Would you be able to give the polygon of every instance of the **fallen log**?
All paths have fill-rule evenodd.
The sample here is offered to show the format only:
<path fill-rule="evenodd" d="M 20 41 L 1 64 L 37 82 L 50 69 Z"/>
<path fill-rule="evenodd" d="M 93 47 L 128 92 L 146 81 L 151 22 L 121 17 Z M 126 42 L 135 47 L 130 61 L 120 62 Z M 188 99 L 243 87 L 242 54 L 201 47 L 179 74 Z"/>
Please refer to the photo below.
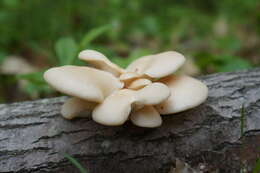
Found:
<path fill-rule="evenodd" d="M 250 172 L 256 163 L 256 159 L 260 157 L 260 68 L 247 71 L 222 73 L 205 76 L 200 78 L 209 88 L 209 97 L 205 103 L 191 110 L 179 114 L 163 116 L 163 124 L 160 128 L 150 129 L 136 127 L 129 122 L 119 127 L 108 127 L 100 125 L 88 118 L 69 121 L 62 118 L 59 113 L 61 105 L 67 97 L 52 98 L 34 101 L 0 105 L 0 172 L 10 173 L 45 172 L 63 172 L 67 173 L 80 172 L 64 156 L 64 152 L 75 158 L 91 173 L 159 173 L 157 172 L 168 173 L 171 167 L 175 165 L 175 160 L 179 159 L 186 162 L 194 168 L 201 169 L 202 172 L 217 172 L 230 173 L 243 171 Z M 241 114 L 241 105 L 245 106 Z"/>

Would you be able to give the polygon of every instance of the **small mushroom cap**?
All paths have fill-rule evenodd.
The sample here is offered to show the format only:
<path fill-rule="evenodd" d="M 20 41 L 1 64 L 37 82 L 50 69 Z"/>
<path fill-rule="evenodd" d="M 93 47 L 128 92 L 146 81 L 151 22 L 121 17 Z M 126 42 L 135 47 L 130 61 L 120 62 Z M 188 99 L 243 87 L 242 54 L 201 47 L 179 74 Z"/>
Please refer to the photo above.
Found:
<path fill-rule="evenodd" d="M 132 122 L 134 124 L 138 126 L 143 127 L 152 128 L 160 126 L 162 123 L 162 119 L 160 115 L 156 109 L 152 106 L 144 106 L 144 107 L 131 113 L 130 119 Z"/>
<path fill-rule="evenodd" d="M 208 89 L 206 85 L 198 80 L 194 78 L 187 76 L 173 76 L 173 75 L 162 79 L 159 81 L 165 84 L 170 88 L 171 92 L 171 96 L 165 101 L 156 106 L 156 108 L 160 114 L 170 114 L 180 112 L 195 107 L 199 105 L 205 101 L 208 95 Z"/>
<path fill-rule="evenodd" d="M 172 51 L 167 51 L 169 52 L 165 52 L 153 55 L 145 56 L 138 59 L 133 62 L 127 67 L 126 71 L 129 72 L 134 72 L 140 74 L 144 74 L 150 77 L 155 78 L 159 78 L 167 76 L 171 74 L 176 71 L 184 64 L 185 60 L 184 56 L 182 54 Z"/>
<path fill-rule="evenodd" d="M 137 91 L 136 92 L 136 99 L 135 104 L 140 105 L 156 105 L 164 101 L 165 100 L 167 100 L 171 93 L 170 94 L 170 89 L 164 84 L 163 83 L 155 82 L 156 83 L 152 83 Z"/>
<path fill-rule="evenodd" d="M 44 73 L 44 78 L 52 87 L 61 92 L 69 95 L 83 99 L 88 101 L 97 102 L 102 102 L 106 96 L 110 95 L 110 93 L 123 87 L 123 84 L 115 77 L 110 73 L 95 69 L 87 67 L 69 66 L 64 66 L 60 67 L 51 68 Z"/>
<path fill-rule="evenodd" d="M 73 97 L 74 98 L 69 98 L 63 105 L 61 109 L 61 113 L 64 118 L 68 119 L 72 119 L 76 117 L 86 117 L 90 116 L 90 115 L 92 111 L 96 105 L 97 103 L 92 102 L 88 102 L 88 101 Z"/>
<path fill-rule="evenodd" d="M 132 82 L 128 87 L 130 89 L 131 89 L 135 90 L 140 89 L 152 83 L 150 80 L 142 78 L 138 79 L 137 79 Z"/>
<path fill-rule="evenodd" d="M 131 106 L 134 101 L 134 92 L 128 89 L 124 89 L 122 90 L 116 91 L 109 96 L 100 104 L 93 110 L 93 112 L 92 116 L 93 120 L 101 124 L 111 126 L 116 126 L 121 125 L 127 121 L 129 115 L 131 110 Z"/>
<path fill-rule="evenodd" d="M 88 63 L 96 68 L 109 72 L 116 76 L 118 76 L 125 72 L 126 71 L 110 61 L 109 60 L 108 58 L 101 53 L 97 51 L 93 50 L 84 50 L 79 53 L 79 59 L 88 62 Z"/>
<path fill-rule="evenodd" d="M 122 74 L 121 74 L 119 78 L 120 80 L 126 82 L 130 82 L 136 79 L 141 77 L 140 74 L 139 74 L 132 72 L 127 72 Z"/>

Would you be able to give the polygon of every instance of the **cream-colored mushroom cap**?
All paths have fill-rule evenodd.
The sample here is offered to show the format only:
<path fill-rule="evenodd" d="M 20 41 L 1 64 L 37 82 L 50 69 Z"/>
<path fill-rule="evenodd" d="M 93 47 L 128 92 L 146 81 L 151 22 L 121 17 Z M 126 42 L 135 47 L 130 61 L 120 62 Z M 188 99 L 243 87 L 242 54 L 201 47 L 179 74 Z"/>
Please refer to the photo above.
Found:
<path fill-rule="evenodd" d="M 116 76 L 118 76 L 125 72 L 126 71 L 115 64 L 109 61 L 109 60 L 106 56 L 101 53 L 94 50 L 83 50 L 85 51 L 81 51 L 79 55 L 79 59 L 83 60 L 87 62 L 91 65 L 97 68 L 111 73 Z"/>
<path fill-rule="evenodd" d="M 206 100 L 208 93 L 208 89 L 206 85 L 198 80 L 188 76 L 170 76 L 160 80 L 160 82 L 162 82 L 168 86 L 170 88 L 171 92 L 171 96 L 165 101 L 156 106 L 157 110 L 162 114 L 170 114 L 180 112 L 197 106 L 204 102 Z"/>
<path fill-rule="evenodd" d="M 128 87 L 130 89 L 131 89 L 135 90 L 140 89 L 152 83 L 150 80 L 143 78 L 139 78 L 141 79 L 137 79 L 135 80 L 131 83 L 130 84 Z"/>
<path fill-rule="evenodd" d="M 152 83 L 141 89 L 137 91 L 135 104 L 140 105 L 156 105 L 167 99 L 170 95 L 170 90 L 165 84 L 157 82 L 153 83 Z"/>
<path fill-rule="evenodd" d="M 122 125 L 128 118 L 130 114 L 131 110 L 137 111 L 145 106 L 158 104 L 167 99 L 170 95 L 169 90 L 164 84 L 158 83 L 153 83 L 148 85 L 140 90 L 136 90 L 125 89 L 119 90 L 114 92 L 109 96 L 100 104 L 93 110 L 92 116 L 93 120 L 99 123 L 104 125 L 113 126 Z M 160 91 L 160 93 L 157 92 Z M 141 114 L 141 113 L 136 116 Z"/>
<path fill-rule="evenodd" d="M 129 72 L 134 72 L 140 74 L 144 74 L 150 77 L 155 78 L 159 78 L 167 76 L 171 74 L 177 70 L 184 64 L 185 60 L 184 56 L 182 54 L 172 51 L 167 51 L 169 52 L 165 52 L 153 55 L 145 56 L 138 59 L 133 62 L 127 67 L 126 71 Z"/>
<path fill-rule="evenodd" d="M 128 89 L 123 89 L 113 93 L 109 96 L 100 104 L 94 109 L 92 116 L 93 120 L 101 124 L 111 126 L 116 126 L 121 125 L 126 122 L 131 111 L 131 106 L 135 99 L 134 96 L 134 92 Z"/>
<path fill-rule="evenodd" d="M 141 75 L 134 72 L 128 72 L 121 74 L 119 77 L 120 80 L 124 82 L 130 82 L 136 79 L 141 77 Z"/>
<path fill-rule="evenodd" d="M 160 126 L 162 123 L 162 119 L 160 115 L 157 111 L 153 106 L 145 106 L 141 109 L 139 109 L 131 113 L 130 120 L 131 118 L 132 123 L 140 127 L 143 127 L 152 128 Z"/>
<path fill-rule="evenodd" d="M 92 102 L 88 102 L 88 101 L 73 97 L 73 98 L 68 99 L 63 105 L 61 109 L 61 113 L 64 118 L 68 119 L 72 119 L 76 117 L 85 117 L 89 116 L 96 105 L 97 103 Z"/>
<path fill-rule="evenodd" d="M 106 96 L 110 95 L 114 91 L 119 89 L 123 87 L 123 84 L 115 77 L 110 73 L 95 69 L 87 67 L 69 66 L 64 66 L 60 67 L 51 68 L 44 73 L 44 78 L 52 87 L 61 92 L 69 95 L 83 99 L 89 101 L 98 102 L 102 102 Z"/>

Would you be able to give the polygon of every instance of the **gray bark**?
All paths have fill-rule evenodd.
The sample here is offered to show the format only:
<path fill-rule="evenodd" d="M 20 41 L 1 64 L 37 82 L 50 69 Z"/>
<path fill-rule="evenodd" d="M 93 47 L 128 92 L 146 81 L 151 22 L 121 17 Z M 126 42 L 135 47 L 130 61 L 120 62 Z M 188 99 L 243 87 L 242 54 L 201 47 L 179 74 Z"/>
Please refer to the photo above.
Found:
<path fill-rule="evenodd" d="M 204 166 L 204 173 L 207 170 L 211 172 L 215 171 L 231 173 L 243 170 L 252 170 L 256 160 L 260 155 L 260 68 L 254 70 L 238 72 L 213 74 L 199 78 L 209 86 L 209 97 L 205 103 L 191 110 L 179 114 L 163 116 L 163 125 L 159 128 L 153 129 L 137 128 L 129 122 L 119 127 L 108 127 L 97 124 L 89 118 L 70 121 L 63 119 L 59 113 L 60 108 L 66 97 L 53 98 L 34 101 L 0 105 L 0 172 L 16 173 L 37 172 L 63 172 L 74 173 L 79 172 L 73 165 L 64 158 L 64 152 L 74 157 L 91 173 L 156 173 L 160 172 L 167 173 L 174 164 L 177 158 L 189 163 L 194 168 Z M 243 103 L 245 111 L 244 124 L 244 136 L 241 138 L 241 124 L 240 111 Z"/>

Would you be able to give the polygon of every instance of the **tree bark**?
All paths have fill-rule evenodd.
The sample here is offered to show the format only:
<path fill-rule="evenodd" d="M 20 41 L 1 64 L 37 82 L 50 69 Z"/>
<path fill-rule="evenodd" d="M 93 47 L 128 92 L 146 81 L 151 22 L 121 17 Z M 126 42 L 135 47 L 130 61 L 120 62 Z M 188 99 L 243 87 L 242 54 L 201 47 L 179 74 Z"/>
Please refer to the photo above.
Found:
<path fill-rule="evenodd" d="M 189 163 L 194 168 L 200 167 L 205 172 L 212 172 L 217 171 L 225 173 L 239 172 L 243 170 L 251 171 L 260 155 L 260 68 L 254 70 L 228 73 L 222 73 L 205 76 L 200 78 L 209 88 L 209 97 L 205 103 L 191 110 L 178 114 L 163 116 L 163 125 L 159 128 L 154 129 L 138 128 L 129 122 L 122 126 L 116 127 L 108 127 L 100 125 L 88 118 L 69 121 L 62 118 L 60 114 L 60 108 L 66 97 L 53 98 L 34 101 L 0 105 L 0 172 L 16 173 L 39 172 L 63 172 L 68 173 L 79 172 L 64 156 L 64 152 L 74 157 L 91 173 L 168 173 L 177 158 Z M 244 103 L 244 118 L 241 118 L 241 107 Z"/>

